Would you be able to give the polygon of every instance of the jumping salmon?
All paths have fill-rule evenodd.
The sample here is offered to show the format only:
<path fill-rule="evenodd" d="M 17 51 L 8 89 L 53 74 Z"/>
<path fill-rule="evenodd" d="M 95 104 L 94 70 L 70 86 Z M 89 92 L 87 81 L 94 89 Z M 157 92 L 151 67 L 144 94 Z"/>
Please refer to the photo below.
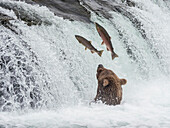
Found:
<path fill-rule="evenodd" d="M 87 47 L 91 52 L 92 53 L 96 52 L 101 58 L 101 56 L 103 52 L 103 50 L 99 51 L 95 48 L 94 47 L 91 43 L 91 41 L 89 41 L 83 37 L 78 35 L 75 35 L 76 38 L 79 42 L 80 43 L 84 45 L 85 46 L 85 50 L 87 50 Z"/>
<path fill-rule="evenodd" d="M 118 56 L 114 51 L 113 46 L 112 48 L 111 38 L 107 32 L 102 26 L 97 23 L 94 24 L 96 24 L 96 28 L 99 34 L 102 39 L 103 40 L 102 45 L 105 44 L 107 48 L 107 50 L 111 52 L 112 60 L 116 57 L 118 57 Z"/>

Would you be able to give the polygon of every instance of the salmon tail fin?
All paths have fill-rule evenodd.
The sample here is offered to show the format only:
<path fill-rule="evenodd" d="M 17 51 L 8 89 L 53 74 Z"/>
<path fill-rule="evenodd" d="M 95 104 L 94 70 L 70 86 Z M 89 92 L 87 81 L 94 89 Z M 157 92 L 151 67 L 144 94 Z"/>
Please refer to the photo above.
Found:
<path fill-rule="evenodd" d="M 102 51 L 98 51 L 98 55 L 101 57 L 104 50 L 100 50 Z"/>
<path fill-rule="evenodd" d="M 112 57 L 112 61 L 115 57 L 119 57 L 118 56 L 115 52 L 112 52 L 111 55 Z"/>

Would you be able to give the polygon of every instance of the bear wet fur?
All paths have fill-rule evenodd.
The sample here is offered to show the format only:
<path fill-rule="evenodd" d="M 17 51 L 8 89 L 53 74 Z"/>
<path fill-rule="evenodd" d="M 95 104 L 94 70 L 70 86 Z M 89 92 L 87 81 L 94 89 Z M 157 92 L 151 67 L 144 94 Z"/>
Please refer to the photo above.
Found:
<path fill-rule="evenodd" d="M 122 97 L 122 89 L 121 85 L 125 85 L 127 82 L 127 80 L 125 79 L 121 79 L 111 70 L 104 68 L 104 66 L 100 64 L 101 65 L 98 65 L 96 77 L 97 77 L 98 83 L 97 94 L 94 100 L 96 101 L 94 102 L 101 101 L 105 104 L 110 105 L 116 105 L 121 103 Z"/>

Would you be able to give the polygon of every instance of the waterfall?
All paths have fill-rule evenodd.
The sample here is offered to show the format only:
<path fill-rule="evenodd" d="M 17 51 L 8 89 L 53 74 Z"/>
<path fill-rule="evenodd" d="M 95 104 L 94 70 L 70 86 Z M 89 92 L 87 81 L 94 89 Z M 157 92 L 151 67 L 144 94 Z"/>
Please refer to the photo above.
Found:
<path fill-rule="evenodd" d="M 85 14 L 79 15 L 75 13 L 71 6 L 65 7 L 66 10 L 58 9 L 55 15 L 52 5 L 49 7 L 41 3 L 36 4 L 29 1 L 0 0 L 0 13 L 6 15 L 11 18 L 9 22 L 5 22 L 0 18 L 0 112 L 0 126 L 5 127 L 102 127 L 166 127 L 170 126 L 169 108 L 170 104 L 169 100 L 170 95 L 168 91 L 170 89 L 169 85 L 170 61 L 169 51 L 170 47 L 170 3 L 166 0 L 134 0 L 130 3 L 117 0 L 110 0 L 106 1 L 102 0 L 79 0 L 79 4 L 72 7 Z M 93 100 L 97 91 L 97 85 L 96 72 L 98 64 L 102 64 L 107 68 L 112 70 L 121 78 L 126 78 L 128 83 L 123 88 L 123 99 L 121 105 L 115 106 L 109 106 L 101 104 L 95 104 L 89 107 L 89 102 Z M 94 22 L 98 23 L 106 29 L 110 36 L 114 50 L 120 57 L 111 60 L 111 53 L 107 51 L 105 46 L 101 45 L 102 41 L 96 30 Z M 74 35 L 81 35 L 92 42 L 93 45 L 99 50 L 104 50 L 102 57 L 100 57 L 95 53 L 93 54 L 77 41 Z M 62 7 L 63 2 L 56 1 L 57 7 Z M 83 8 L 87 13 L 83 12 Z"/>

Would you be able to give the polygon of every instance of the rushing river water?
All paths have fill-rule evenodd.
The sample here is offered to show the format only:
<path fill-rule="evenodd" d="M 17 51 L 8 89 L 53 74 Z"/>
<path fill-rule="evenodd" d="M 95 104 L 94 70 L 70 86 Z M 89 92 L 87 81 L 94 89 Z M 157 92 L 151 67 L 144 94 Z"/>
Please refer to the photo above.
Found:
<path fill-rule="evenodd" d="M 6 0 L 0 0 L 0 13 L 8 15 L 12 20 L 5 24 L 1 22 L 0 27 L 0 123 L 0 127 L 5 128 L 11 128 L 15 127 L 20 128 L 114 128 L 118 127 L 125 128 L 170 128 L 170 85 L 170 51 L 170 2 L 167 0 L 133 0 L 134 3 L 122 2 L 118 0 L 110 0 L 106 1 L 102 0 L 83 0 L 77 1 L 73 0 L 67 1 L 44 1 L 46 0 L 32 2 L 31 0 L 22 1 Z M 112 70 L 121 78 L 126 78 L 128 82 L 123 88 L 123 98 L 121 104 L 116 106 L 108 106 L 100 103 L 88 105 L 93 100 L 97 91 L 97 85 L 96 72 L 98 64 L 102 64 L 107 68 Z M 115 52 L 120 56 L 111 61 L 111 55 L 101 43 L 102 41 L 97 32 L 95 27 L 94 22 L 101 24 L 109 33 Z M 101 58 L 97 54 L 93 54 L 88 50 L 84 51 L 84 46 L 80 45 L 74 35 L 81 35 L 91 41 L 96 48 L 105 50 Z"/>

